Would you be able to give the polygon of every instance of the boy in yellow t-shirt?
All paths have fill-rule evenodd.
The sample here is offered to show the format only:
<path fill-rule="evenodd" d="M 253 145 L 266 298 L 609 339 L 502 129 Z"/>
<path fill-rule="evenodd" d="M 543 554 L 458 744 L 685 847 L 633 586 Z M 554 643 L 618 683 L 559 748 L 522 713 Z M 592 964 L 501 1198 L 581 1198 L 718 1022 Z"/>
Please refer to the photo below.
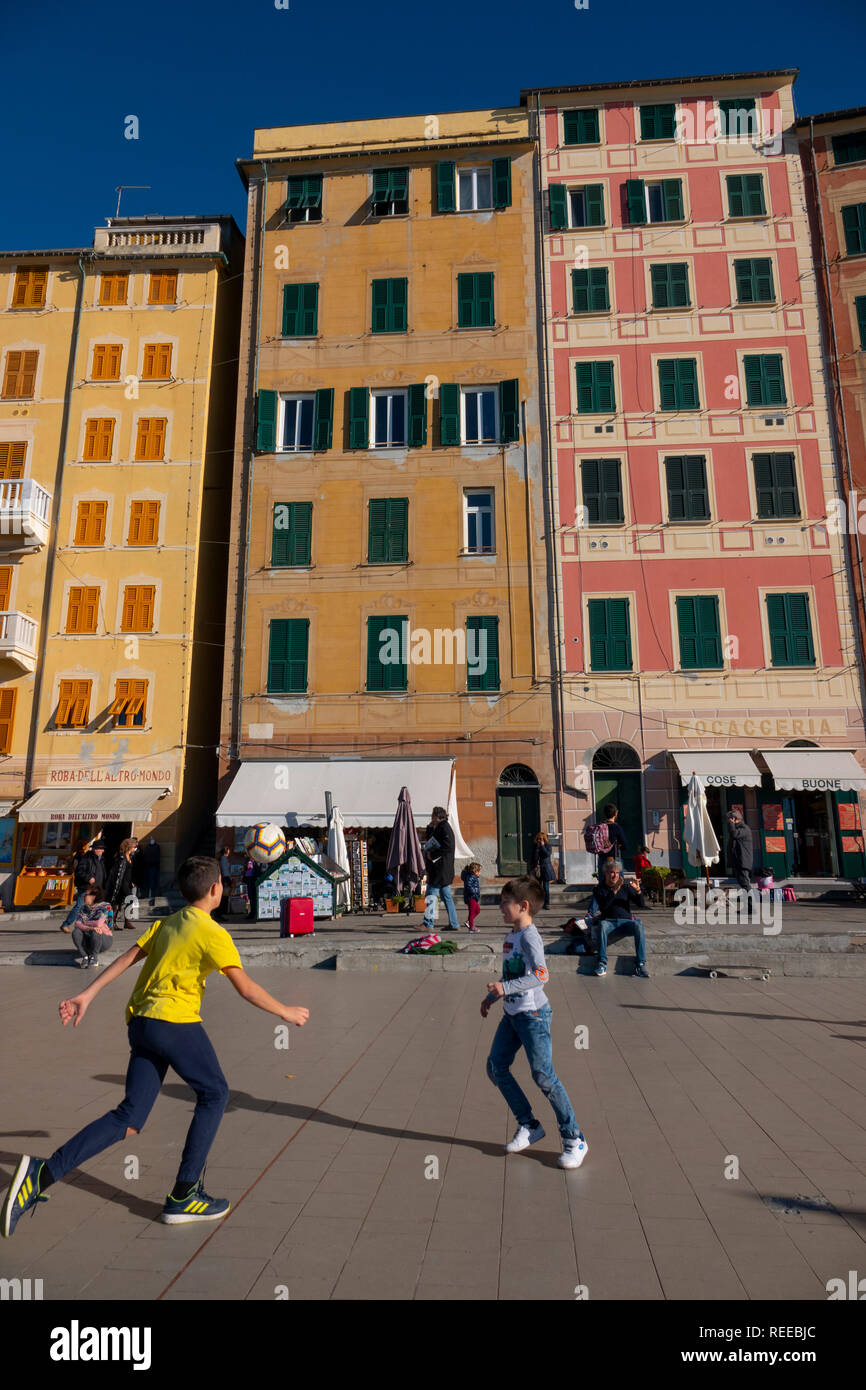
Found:
<path fill-rule="evenodd" d="M 244 970 L 230 934 L 209 915 L 220 904 L 223 891 L 219 867 L 215 859 L 197 856 L 184 861 L 177 874 L 178 886 L 188 905 L 163 921 L 152 923 L 134 945 L 79 995 L 60 1004 L 61 1023 L 78 1027 L 95 995 L 139 960 L 145 961 L 126 1011 L 131 1054 L 127 1073 L 125 1098 L 117 1108 L 93 1122 L 44 1161 L 23 1154 L 0 1210 L 0 1234 L 10 1237 L 21 1215 L 43 1201 L 46 1188 L 117 1141 L 140 1132 L 156 1100 L 170 1065 L 196 1094 L 196 1104 L 174 1188 L 166 1199 L 161 1218 L 166 1225 L 215 1220 L 227 1215 L 231 1202 L 206 1195 L 202 1186 L 205 1163 L 229 1096 L 229 1089 L 199 1015 L 207 976 L 215 970 L 225 974 L 245 1001 L 300 1027 L 310 1017 L 307 1008 L 283 1005 L 254 982 Z"/>

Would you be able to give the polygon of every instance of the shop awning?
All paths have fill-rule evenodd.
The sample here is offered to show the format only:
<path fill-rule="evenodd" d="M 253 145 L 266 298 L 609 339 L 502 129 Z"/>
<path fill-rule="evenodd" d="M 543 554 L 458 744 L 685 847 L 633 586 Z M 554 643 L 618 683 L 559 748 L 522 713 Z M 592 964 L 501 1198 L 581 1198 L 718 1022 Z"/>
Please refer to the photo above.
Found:
<path fill-rule="evenodd" d="M 866 773 L 850 751 L 820 749 L 789 749 L 759 750 L 772 775 L 777 790 L 795 790 L 866 791 Z"/>
<path fill-rule="evenodd" d="M 24 804 L 19 813 L 19 822 L 150 822 L 153 803 L 168 789 L 163 787 L 132 787 L 127 789 L 112 788 L 103 790 L 68 788 L 47 788 L 36 791 Z"/>
<path fill-rule="evenodd" d="M 694 771 L 707 786 L 733 786 L 756 787 L 761 785 L 761 773 L 747 750 L 710 750 L 677 750 L 672 755 L 680 774 L 682 785 L 687 786 Z"/>
<path fill-rule="evenodd" d="M 384 827 L 393 825 L 399 793 L 404 784 L 409 789 L 416 825 L 427 826 L 433 805 L 448 807 L 453 759 L 375 760 L 357 758 L 275 762 L 243 762 L 217 811 L 216 825 L 246 827 L 265 820 L 288 826 L 326 826 L 325 794 L 327 790 L 342 813 L 345 826 Z"/>

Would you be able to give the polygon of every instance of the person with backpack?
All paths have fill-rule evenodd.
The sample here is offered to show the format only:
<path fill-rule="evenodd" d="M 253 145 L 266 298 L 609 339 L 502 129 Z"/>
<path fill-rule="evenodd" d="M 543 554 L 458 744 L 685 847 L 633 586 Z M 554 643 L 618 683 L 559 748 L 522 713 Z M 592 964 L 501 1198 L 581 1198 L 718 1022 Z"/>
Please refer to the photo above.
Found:
<path fill-rule="evenodd" d="M 529 874 L 539 880 L 544 896 L 543 906 L 545 910 L 550 909 L 550 882 L 555 879 L 556 872 L 553 866 L 549 837 L 543 832 L 539 832 L 535 837 L 529 864 Z"/>
<path fill-rule="evenodd" d="M 90 887 L 96 890 L 97 899 L 103 899 L 106 880 L 106 867 L 104 859 L 105 844 L 97 837 L 88 844 L 76 862 L 73 879 L 75 898 L 67 916 L 60 925 L 60 929 L 68 934 L 72 931 L 73 925 L 84 903 L 85 894 Z"/>
<path fill-rule="evenodd" d="M 603 820 L 587 826 L 584 832 L 585 845 L 589 853 L 597 854 L 597 875 L 599 882 L 603 882 L 605 861 L 617 857 L 622 857 L 627 845 L 622 830 L 616 823 L 618 812 L 616 806 L 608 802 L 603 809 Z"/>

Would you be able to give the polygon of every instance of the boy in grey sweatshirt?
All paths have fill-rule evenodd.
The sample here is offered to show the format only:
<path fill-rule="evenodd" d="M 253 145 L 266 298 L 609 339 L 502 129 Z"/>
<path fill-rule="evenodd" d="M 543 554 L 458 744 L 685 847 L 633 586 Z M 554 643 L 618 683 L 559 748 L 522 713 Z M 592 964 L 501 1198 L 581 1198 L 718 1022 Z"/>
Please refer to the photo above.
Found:
<path fill-rule="evenodd" d="M 535 878 L 523 877 L 508 882 L 501 891 L 500 911 L 509 930 L 503 945 L 504 960 L 502 981 L 488 983 L 488 993 L 480 1008 L 485 1019 L 492 1005 L 502 998 L 504 1013 L 495 1034 L 487 1064 L 488 1077 L 499 1089 L 519 1123 L 516 1135 L 505 1147 L 507 1153 L 519 1152 L 544 1137 L 545 1133 L 521 1087 L 509 1070 L 521 1046 L 525 1049 L 533 1080 L 552 1105 L 563 1142 L 563 1151 L 557 1162 L 561 1168 L 577 1168 L 589 1150 L 575 1117 L 568 1094 L 553 1069 L 550 1023 L 553 1013 L 543 988 L 549 977 L 541 938 L 532 920 L 543 901 L 543 891 Z"/>

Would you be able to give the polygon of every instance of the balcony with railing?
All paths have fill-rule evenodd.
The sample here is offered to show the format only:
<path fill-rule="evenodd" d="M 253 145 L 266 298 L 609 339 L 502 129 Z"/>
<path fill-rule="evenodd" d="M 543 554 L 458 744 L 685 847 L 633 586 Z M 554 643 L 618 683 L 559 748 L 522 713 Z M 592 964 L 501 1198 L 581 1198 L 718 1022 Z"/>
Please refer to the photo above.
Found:
<path fill-rule="evenodd" d="M 0 551 L 19 548 L 37 549 L 46 544 L 49 533 L 52 495 L 30 478 L 26 479 L 0 481 Z"/>
<path fill-rule="evenodd" d="M 36 667 L 38 623 L 27 615 L 19 611 L 0 611 L 0 660 L 7 660 L 13 662 L 23 671 L 32 672 Z"/>

